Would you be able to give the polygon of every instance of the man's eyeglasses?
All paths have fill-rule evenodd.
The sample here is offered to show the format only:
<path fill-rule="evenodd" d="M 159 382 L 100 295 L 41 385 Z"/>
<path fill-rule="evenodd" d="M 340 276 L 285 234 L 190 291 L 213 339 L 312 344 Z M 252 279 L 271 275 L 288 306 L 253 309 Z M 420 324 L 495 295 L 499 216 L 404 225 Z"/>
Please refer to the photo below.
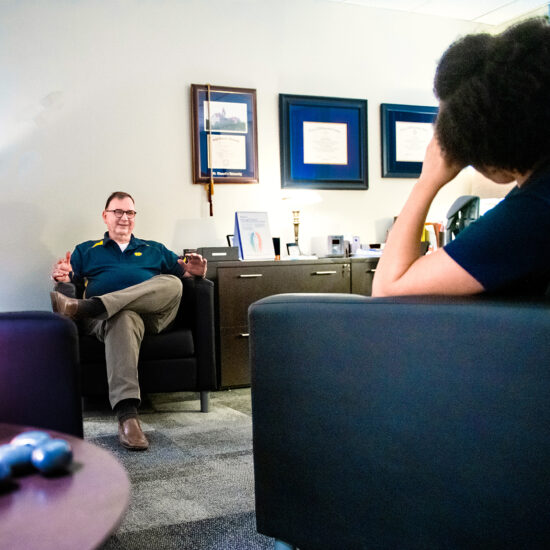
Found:
<path fill-rule="evenodd" d="M 123 215 L 126 214 L 127 218 L 132 220 L 135 216 L 137 212 L 134 210 L 129 210 L 115 209 L 113 210 L 106 210 L 106 212 L 110 212 L 114 213 L 115 217 L 118 218 L 122 218 Z"/>

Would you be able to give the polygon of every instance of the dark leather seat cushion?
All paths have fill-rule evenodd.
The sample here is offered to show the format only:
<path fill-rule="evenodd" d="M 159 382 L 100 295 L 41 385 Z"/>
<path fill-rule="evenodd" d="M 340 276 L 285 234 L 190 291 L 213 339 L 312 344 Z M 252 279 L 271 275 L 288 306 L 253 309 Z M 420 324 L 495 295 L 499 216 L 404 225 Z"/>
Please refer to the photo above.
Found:
<path fill-rule="evenodd" d="M 154 335 L 145 335 L 140 352 L 140 360 L 155 359 L 175 359 L 194 356 L 195 351 L 191 329 L 178 329 L 176 330 L 170 330 Z M 80 348 L 80 355 L 83 363 L 93 363 L 105 361 L 105 351 L 104 344 L 98 340 L 93 336 L 81 335 L 79 340 Z"/>

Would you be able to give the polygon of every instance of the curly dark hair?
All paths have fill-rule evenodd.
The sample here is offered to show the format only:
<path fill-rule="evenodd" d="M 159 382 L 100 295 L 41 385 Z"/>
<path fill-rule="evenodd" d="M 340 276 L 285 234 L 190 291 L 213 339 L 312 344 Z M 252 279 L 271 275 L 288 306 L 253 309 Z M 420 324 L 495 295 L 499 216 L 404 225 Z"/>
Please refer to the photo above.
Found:
<path fill-rule="evenodd" d="M 452 161 L 480 168 L 491 167 L 526 172 L 550 157 L 550 27 L 544 18 L 533 18 L 514 25 L 498 35 L 478 34 L 463 37 L 449 47 L 439 62 L 434 81 L 434 91 L 441 103 L 436 123 L 435 131 L 444 154 Z"/>
<path fill-rule="evenodd" d="M 114 198 L 119 199 L 130 198 L 135 204 L 135 202 L 132 196 L 128 193 L 120 191 L 116 191 L 112 193 L 111 194 L 106 201 L 105 210 L 107 210 L 110 203 Z"/>

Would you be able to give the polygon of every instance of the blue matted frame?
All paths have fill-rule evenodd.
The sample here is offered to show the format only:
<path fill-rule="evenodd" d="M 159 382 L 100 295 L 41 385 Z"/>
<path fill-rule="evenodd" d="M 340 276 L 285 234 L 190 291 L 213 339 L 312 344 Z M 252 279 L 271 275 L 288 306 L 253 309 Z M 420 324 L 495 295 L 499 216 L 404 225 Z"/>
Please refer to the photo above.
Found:
<path fill-rule="evenodd" d="M 397 161 L 396 156 L 396 122 L 400 121 L 407 122 L 434 123 L 439 108 L 430 106 L 418 106 L 395 104 L 381 104 L 381 108 L 380 113 L 381 117 L 382 159 L 382 177 L 387 178 L 414 178 L 420 175 L 422 167 L 422 162 L 413 162 Z"/>
<path fill-rule="evenodd" d="M 279 94 L 279 105 L 281 172 L 281 187 L 287 188 L 334 189 L 344 190 L 349 189 L 364 190 L 368 189 L 368 151 L 367 128 L 367 100 Z M 318 164 L 304 163 L 304 122 L 346 124 L 347 154 L 346 163 L 334 164 L 326 163 Z"/>

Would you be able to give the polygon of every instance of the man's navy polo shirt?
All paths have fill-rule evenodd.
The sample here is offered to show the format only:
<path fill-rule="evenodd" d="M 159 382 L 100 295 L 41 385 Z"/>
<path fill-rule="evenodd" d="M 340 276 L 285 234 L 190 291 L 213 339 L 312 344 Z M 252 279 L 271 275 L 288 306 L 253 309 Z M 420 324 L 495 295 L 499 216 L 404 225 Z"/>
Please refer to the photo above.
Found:
<path fill-rule="evenodd" d="M 102 240 L 88 241 L 77 245 L 71 257 L 71 264 L 73 271 L 73 283 L 86 285 L 86 297 L 100 296 L 107 293 L 123 289 L 140 283 L 160 274 L 172 274 L 181 277 L 184 271 L 177 262 L 178 256 L 160 243 L 154 241 L 138 239 L 132 235 L 127 248 L 122 252 L 118 244 L 109 237 L 107 231 Z"/>

